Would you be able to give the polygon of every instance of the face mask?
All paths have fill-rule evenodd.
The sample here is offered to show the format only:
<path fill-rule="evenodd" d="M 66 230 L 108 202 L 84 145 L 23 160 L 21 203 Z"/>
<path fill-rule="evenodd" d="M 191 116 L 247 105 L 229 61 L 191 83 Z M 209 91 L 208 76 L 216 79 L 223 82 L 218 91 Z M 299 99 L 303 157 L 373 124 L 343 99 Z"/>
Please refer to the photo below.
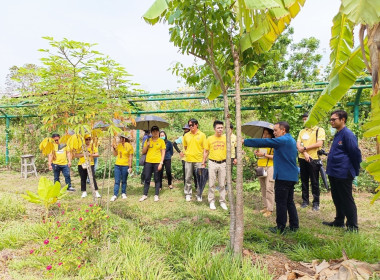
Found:
<path fill-rule="evenodd" d="M 163 136 L 159 138 L 161 138 L 161 139 L 165 140 L 165 136 Z"/>
<path fill-rule="evenodd" d="M 335 135 L 336 131 L 336 128 L 330 127 L 330 132 L 332 136 Z"/>

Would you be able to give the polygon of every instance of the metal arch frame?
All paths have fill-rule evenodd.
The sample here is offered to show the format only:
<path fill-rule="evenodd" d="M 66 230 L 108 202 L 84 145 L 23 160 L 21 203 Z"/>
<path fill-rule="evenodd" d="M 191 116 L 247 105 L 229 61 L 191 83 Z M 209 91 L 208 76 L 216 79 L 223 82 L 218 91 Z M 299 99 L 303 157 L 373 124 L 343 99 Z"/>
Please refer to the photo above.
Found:
<path fill-rule="evenodd" d="M 140 116 L 143 114 L 149 114 L 153 113 L 157 114 L 168 113 L 203 112 L 219 111 L 223 111 L 225 108 L 193 109 L 158 110 L 156 111 L 142 111 L 138 109 L 135 103 L 146 102 L 157 102 L 175 100 L 201 100 L 208 99 L 203 96 L 193 96 L 179 97 L 178 95 L 184 94 L 193 95 L 200 95 L 205 93 L 205 91 L 196 91 L 192 92 L 180 92 L 158 93 L 151 93 L 136 95 L 127 95 L 126 98 L 143 97 L 153 97 L 155 98 L 132 99 L 127 101 L 137 110 L 129 114 Z M 27 104 L 31 101 L 24 101 L 14 105 L 0 105 L 0 112 L 3 116 L 0 115 L 0 119 L 5 117 L 6 130 L 6 157 L 5 164 L 9 165 L 9 142 L 10 122 L 12 118 L 31 117 L 39 117 L 36 115 L 8 115 L 3 109 L 12 108 L 39 107 L 39 104 Z M 324 91 L 324 88 L 319 88 L 291 90 L 264 91 L 264 88 L 260 87 L 242 89 L 241 97 L 247 97 L 282 94 L 291 94 L 319 92 Z M 372 88 L 372 84 L 365 84 L 372 81 L 370 77 L 365 77 L 367 78 L 357 80 L 356 82 L 361 84 L 350 87 L 350 89 L 357 89 L 354 102 L 347 103 L 348 106 L 354 106 L 354 123 L 358 123 L 359 120 L 360 106 L 371 106 L 369 101 L 360 102 L 360 99 L 363 89 Z M 140 131 L 137 129 L 136 136 L 136 171 L 139 171 L 138 162 L 139 164 L 140 140 Z M 242 107 L 241 110 L 258 110 L 262 107 L 258 106 L 259 107 Z M 325 82 L 319 82 L 314 84 L 316 86 L 323 86 L 329 83 Z M 234 97 L 234 90 L 229 90 L 228 97 Z M 302 108 L 302 105 L 295 105 L 294 108 Z M 273 106 L 274 109 L 280 109 L 282 106 Z M 216 98 L 220 99 L 224 97 L 221 95 Z M 156 96 L 170 96 L 168 97 L 160 97 L 156 98 Z"/>

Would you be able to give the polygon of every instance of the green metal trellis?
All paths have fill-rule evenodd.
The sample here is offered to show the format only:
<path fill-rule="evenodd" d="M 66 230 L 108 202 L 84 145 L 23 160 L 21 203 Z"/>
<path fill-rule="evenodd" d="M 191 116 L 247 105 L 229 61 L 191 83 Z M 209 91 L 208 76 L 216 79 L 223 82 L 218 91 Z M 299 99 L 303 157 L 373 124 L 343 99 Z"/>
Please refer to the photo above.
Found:
<path fill-rule="evenodd" d="M 137 110 L 130 113 L 139 116 L 143 114 L 154 114 L 169 113 L 202 112 L 223 111 L 225 108 L 213 108 L 203 109 L 205 108 L 187 109 L 161 110 L 151 111 L 143 111 L 136 108 L 134 103 L 139 102 L 158 102 L 176 100 L 205 100 L 205 96 L 198 96 L 205 93 L 205 91 L 196 91 L 192 92 L 179 92 L 157 93 L 151 93 L 135 95 L 127 95 L 128 100 Z M 5 118 L 6 145 L 5 162 L 7 166 L 9 163 L 9 141 L 10 125 L 11 119 L 20 118 L 37 117 L 37 115 L 8 115 L 3 109 L 16 108 L 37 107 L 39 104 L 28 104 L 30 101 L 24 101 L 15 105 L 0 105 L 0 119 Z M 248 97 L 270 95 L 307 93 L 322 92 L 325 88 L 312 88 L 302 89 L 286 90 L 266 91 L 261 87 L 259 87 L 242 89 L 241 97 Z M 371 82 L 370 78 L 356 80 L 360 85 L 353 86 L 349 89 L 355 89 L 357 90 L 354 102 L 347 103 L 347 106 L 354 106 L 354 123 L 358 123 L 359 119 L 360 106 L 366 106 L 371 105 L 369 101 L 360 102 L 360 99 L 363 89 L 372 88 L 372 84 L 366 84 L 367 82 Z M 140 147 L 139 130 L 137 130 L 136 137 L 136 168 L 138 173 L 138 167 Z M 250 110 L 257 110 L 261 109 L 260 105 L 255 107 L 242 107 L 241 111 Z M 315 86 L 322 86 L 329 83 L 324 82 L 314 83 Z M 234 97 L 234 90 L 229 90 L 228 97 Z M 280 109 L 282 106 L 273 106 L 274 109 Z M 302 108 L 302 105 L 295 105 L 295 108 Z M 177 96 L 182 94 L 191 95 L 193 96 Z M 156 98 L 156 96 L 170 96 L 168 97 L 162 97 Z M 219 99 L 223 98 L 222 94 L 218 98 Z M 133 98 L 139 98 L 141 99 L 131 99 Z M 141 98 L 142 97 L 149 97 L 147 98 Z"/>

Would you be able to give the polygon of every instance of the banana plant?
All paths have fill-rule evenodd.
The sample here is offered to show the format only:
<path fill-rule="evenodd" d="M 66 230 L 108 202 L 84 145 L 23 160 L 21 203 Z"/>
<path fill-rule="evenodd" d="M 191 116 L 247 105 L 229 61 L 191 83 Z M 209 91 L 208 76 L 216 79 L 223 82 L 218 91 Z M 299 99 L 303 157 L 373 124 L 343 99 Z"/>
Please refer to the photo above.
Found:
<path fill-rule="evenodd" d="M 311 111 L 310 116 L 306 126 L 311 126 L 315 125 L 322 120 L 348 91 L 362 73 L 365 67 L 372 76 L 371 115 L 370 121 L 363 125 L 364 133 L 364 137 L 376 137 L 378 152 L 379 154 L 380 137 L 380 118 L 379 85 L 380 61 L 380 1 L 368 0 L 342 0 L 340 9 L 338 14 L 334 17 L 330 45 L 331 49 L 330 62 L 332 69 L 329 79 L 330 83 L 325 89 Z M 366 159 L 370 163 L 365 169 L 380 183 L 380 155 L 375 155 Z M 359 39 L 360 43 L 359 47 L 354 48 L 354 27 L 360 25 Z M 380 186 L 378 189 L 371 203 L 380 198 Z M 365 31 L 367 31 L 367 35 L 365 37 Z"/>
<path fill-rule="evenodd" d="M 61 185 L 58 181 L 54 183 L 50 180 L 45 177 L 41 177 L 38 185 L 37 194 L 29 191 L 25 192 L 28 194 L 22 194 L 22 197 L 28 201 L 33 203 L 40 204 L 44 206 L 46 211 L 45 220 L 48 218 L 49 212 L 49 208 L 59 200 L 67 194 L 67 190 L 68 184 L 61 189 Z"/>

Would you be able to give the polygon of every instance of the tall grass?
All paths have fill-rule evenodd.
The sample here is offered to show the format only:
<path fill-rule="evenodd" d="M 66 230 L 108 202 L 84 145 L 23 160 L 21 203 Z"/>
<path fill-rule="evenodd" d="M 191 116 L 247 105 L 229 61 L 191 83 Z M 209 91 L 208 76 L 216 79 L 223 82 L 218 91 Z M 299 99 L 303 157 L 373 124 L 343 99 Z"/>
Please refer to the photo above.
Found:
<path fill-rule="evenodd" d="M 20 218 L 26 213 L 25 203 L 22 202 L 10 195 L 11 194 L 0 193 L 0 221 L 12 220 Z"/>

